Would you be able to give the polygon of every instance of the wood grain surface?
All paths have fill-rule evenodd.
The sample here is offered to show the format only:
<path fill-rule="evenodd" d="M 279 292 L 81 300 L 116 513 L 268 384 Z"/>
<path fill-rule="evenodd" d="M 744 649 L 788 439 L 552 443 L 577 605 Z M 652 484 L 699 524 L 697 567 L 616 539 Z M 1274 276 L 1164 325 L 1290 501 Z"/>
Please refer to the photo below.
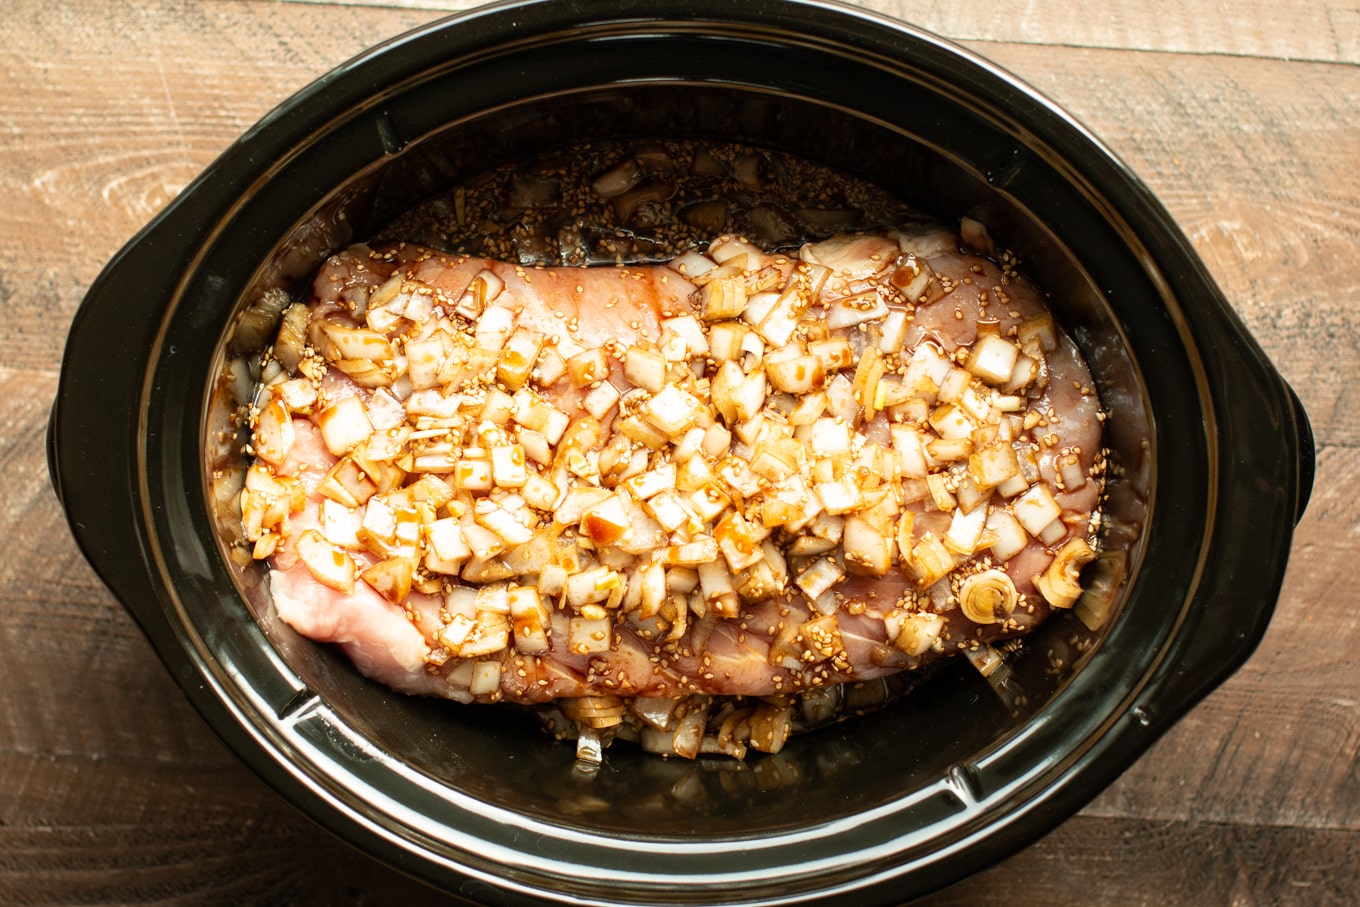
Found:
<path fill-rule="evenodd" d="M 1342 0 L 1251 0 L 985 3 L 980 0 L 872 0 L 862 6 L 912 21 L 964 44 L 1032 83 L 1085 123 L 1140 175 L 1172 213 L 1242 317 L 1304 401 L 1318 441 L 1317 489 L 1297 533 L 1285 586 L 1271 628 L 1253 658 L 1090 806 L 1023 853 L 921 903 L 932 905 L 1349 905 L 1360 900 L 1360 395 L 1360 7 Z M 286 96 L 362 49 L 465 3 L 196 0 L 8 0 L 0 20 L 0 306 L 8 316 L 0 341 L 0 535 L 8 548 L 0 563 L 0 904 L 440 904 L 442 898 L 351 850 L 311 824 L 243 767 L 194 713 L 133 622 L 85 565 L 48 483 L 43 440 L 67 327 L 89 283 L 116 250 L 236 137 Z"/>

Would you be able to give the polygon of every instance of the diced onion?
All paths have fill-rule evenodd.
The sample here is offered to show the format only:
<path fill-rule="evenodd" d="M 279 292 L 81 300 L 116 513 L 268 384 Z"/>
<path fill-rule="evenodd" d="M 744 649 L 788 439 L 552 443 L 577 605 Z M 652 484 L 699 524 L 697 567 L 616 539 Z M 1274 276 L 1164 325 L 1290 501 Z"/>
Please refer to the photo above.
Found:
<path fill-rule="evenodd" d="M 805 246 L 796 259 L 767 254 L 740 237 L 726 237 L 670 263 L 695 289 L 673 295 L 652 334 L 597 343 L 571 329 L 545 333 L 490 266 L 451 296 L 400 269 L 347 312 L 313 321 L 306 306 L 290 308 L 251 411 L 255 456 L 239 501 L 245 534 L 255 558 L 271 557 L 289 543 L 318 582 L 348 593 L 358 579 L 398 606 L 416 593 L 445 596 L 435 626 L 420 625 L 456 699 L 500 697 L 505 671 L 561 646 L 578 657 L 608 652 L 623 631 L 706 658 L 726 639 L 720 625 L 777 596 L 785 621 L 769 630 L 769 664 L 794 672 L 851 672 L 839 618 L 855 576 L 885 577 L 898 568 L 916 589 L 862 612 L 883 624 L 883 638 L 869 641 L 875 666 L 912 667 L 946 648 L 954 608 L 975 625 L 1004 624 L 1017 606 L 1014 566 L 1058 552 L 1032 581 L 1050 607 L 1071 607 L 1081 594 L 1080 571 L 1095 554 L 1057 497 L 1092 481 L 1047 394 L 1060 337 L 1049 314 L 1026 318 L 995 305 L 961 346 L 918 313 L 954 285 L 953 266 L 936 274 L 925 257 L 956 248 L 957 236 L 896 236 L 899 249 L 871 263 L 855 259 L 858 237 Z M 591 758 L 617 733 L 671 754 L 777 752 L 793 727 L 796 700 L 780 696 L 710 711 L 706 700 L 599 696 L 565 701 L 561 708 Z M 313 482 L 285 474 L 302 431 L 293 418 L 311 418 L 336 462 L 314 484 L 322 502 L 314 529 L 289 530 Z M 628 207 L 659 192 L 632 158 L 600 177 L 595 189 Z M 841 693 L 802 692 L 804 719 Z"/>

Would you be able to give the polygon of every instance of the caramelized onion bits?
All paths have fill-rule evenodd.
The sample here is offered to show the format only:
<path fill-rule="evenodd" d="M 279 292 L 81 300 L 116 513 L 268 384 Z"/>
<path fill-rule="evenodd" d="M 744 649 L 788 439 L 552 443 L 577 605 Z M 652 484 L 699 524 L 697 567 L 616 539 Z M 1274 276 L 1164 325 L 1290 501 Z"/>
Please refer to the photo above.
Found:
<path fill-rule="evenodd" d="M 1052 608 L 1071 608 L 1081 596 L 1081 568 L 1095 557 L 1096 445 L 1072 443 L 1064 404 L 1098 410 L 1089 387 L 1052 385 L 1070 355 L 1049 315 L 1013 307 L 1005 276 L 962 293 L 982 261 L 947 251 L 938 235 L 889 237 L 845 236 L 806 246 L 798 256 L 773 255 L 731 235 L 678 257 L 661 281 L 681 288 L 647 328 L 638 319 L 603 332 L 582 332 L 578 320 L 608 317 L 615 301 L 584 301 L 532 318 L 523 295 L 537 272 L 486 262 L 451 289 L 417 266 L 435 252 L 368 252 L 371 262 L 396 263 L 358 305 L 315 304 L 305 325 L 288 308 L 278 344 L 295 369 L 276 369 L 251 411 L 255 460 L 241 495 L 242 517 L 255 558 L 297 558 L 320 584 L 348 595 L 362 582 L 416 621 L 428 645 L 427 667 L 467 699 L 540 701 L 533 678 L 549 687 L 564 658 L 584 678 L 561 706 L 588 757 L 625 732 L 654 752 L 776 752 L 824 686 L 920 665 L 1030 629 Z M 629 673 L 628 658 L 698 666 L 735 645 L 760 653 L 769 686 L 727 699 L 720 676 L 701 667 L 653 689 Z M 311 473 L 297 462 L 298 420 L 311 422 L 334 463 Z M 596 189 L 624 200 L 638 191 L 629 167 L 603 174 Z"/>

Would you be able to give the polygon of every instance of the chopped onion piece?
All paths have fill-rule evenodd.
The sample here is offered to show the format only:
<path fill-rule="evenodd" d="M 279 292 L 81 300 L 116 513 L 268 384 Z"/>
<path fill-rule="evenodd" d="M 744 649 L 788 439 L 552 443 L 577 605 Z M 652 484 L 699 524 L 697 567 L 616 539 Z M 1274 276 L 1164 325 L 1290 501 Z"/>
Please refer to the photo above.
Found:
<path fill-rule="evenodd" d="M 343 457 L 327 472 L 317 488 L 318 492 L 325 497 L 347 507 L 358 508 L 377 492 L 377 486 L 351 457 Z"/>
<path fill-rule="evenodd" d="M 998 561 L 1004 563 L 1019 554 L 1028 545 L 1028 537 L 1023 527 L 1007 509 L 996 508 L 989 513 L 984 532 L 990 542 L 989 546 L 993 556 Z"/>
<path fill-rule="evenodd" d="M 721 363 L 736 360 L 740 366 L 743 355 L 743 341 L 749 336 L 754 336 L 747 326 L 738 321 L 724 321 L 710 326 L 708 336 L 710 356 L 715 362 Z"/>
<path fill-rule="evenodd" d="M 1067 454 L 1058 458 L 1055 466 L 1062 491 L 1069 492 L 1079 489 L 1086 483 L 1086 476 L 1080 461 L 1080 457 L 1075 454 Z"/>
<path fill-rule="evenodd" d="M 799 629 L 802 645 L 804 659 L 811 663 L 829 660 L 839 660 L 844 658 L 845 650 L 836 614 L 821 616 L 805 622 Z"/>
<path fill-rule="evenodd" d="M 584 409 L 597 419 L 602 420 L 614 409 L 620 399 L 620 393 L 609 380 L 603 380 L 585 396 L 582 402 Z"/>
<path fill-rule="evenodd" d="M 353 593 L 356 568 L 352 557 L 329 542 L 316 530 L 310 528 L 299 536 L 294 547 L 299 559 L 320 583 L 344 594 Z"/>
<path fill-rule="evenodd" d="M 1060 519 L 1055 519 L 1042 530 L 1037 537 L 1043 544 L 1050 546 L 1055 544 L 1067 535 L 1068 529 L 1065 523 Z"/>
<path fill-rule="evenodd" d="M 321 532 L 326 539 L 337 546 L 354 549 L 362 547 L 358 534 L 362 521 L 362 514 L 360 510 L 346 506 L 330 499 L 323 499 L 320 503 L 319 511 Z"/>
<path fill-rule="evenodd" d="M 735 573 L 753 565 L 761 559 L 763 555 L 755 527 L 736 511 L 725 514 L 714 528 L 713 536 L 719 551 L 725 559 L 729 568 Z"/>
<path fill-rule="evenodd" d="M 477 319 L 474 335 L 476 346 L 480 349 L 486 350 L 497 355 L 506 344 L 514 327 L 515 315 L 513 310 L 500 306 L 490 306 Z"/>
<path fill-rule="evenodd" d="M 907 561 L 907 567 L 920 587 L 930 586 L 946 576 L 956 565 L 955 557 L 942 542 L 931 533 L 926 533 L 917 542 L 912 549 L 910 557 Z"/>
<path fill-rule="evenodd" d="M 300 414 L 310 414 L 317 400 L 317 391 L 315 385 L 310 381 L 304 378 L 293 378 L 282 382 L 275 387 L 276 392 L 290 412 Z"/>
<path fill-rule="evenodd" d="M 663 333 L 669 332 L 676 336 L 683 344 L 684 354 L 683 358 L 692 358 L 698 356 L 707 356 L 709 352 L 709 342 L 703 327 L 694 315 L 681 315 L 663 319 L 660 324 Z"/>
<path fill-rule="evenodd" d="M 971 350 L 965 364 L 966 369 L 973 375 L 993 386 L 1006 384 L 1013 374 L 1020 350 L 1009 340 L 997 334 L 984 334 L 978 338 Z"/>
<path fill-rule="evenodd" d="M 1127 568 L 1127 553 L 1121 550 L 1111 550 L 1102 553 L 1092 566 L 1086 569 L 1085 588 L 1075 607 L 1075 612 L 1085 625 L 1092 631 L 1098 630 L 1107 620 L 1114 605 L 1116 595 L 1124 579 Z"/>
<path fill-rule="evenodd" d="M 662 552 L 663 560 L 670 565 L 685 565 L 692 566 L 716 559 L 720 554 L 717 542 L 712 536 L 704 536 L 690 542 L 670 546 Z"/>
<path fill-rule="evenodd" d="M 720 617 L 728 618 L 737 616 L 740 610 L 739 598 L 733 583 L 733 578 L 726 565 L 720 560 L 697 565 L 697 570 L 699 583 L 710 611 Z"/>
<path fill-rule="evenodd" d="M 766 374 L 771 386 L 780 391 L 800 395 L 807 394 L 822 387 L 826 379 L 824 366 L 816 356 L 807 355 L 767 365 Z"/>
<path fill-rule="evenodd" d="M 490 448 L 492 476 L 495 485 L 502 488 L 513 489 L 520 488 L 527 482 L 529 473 L 524 448 L 517 443 L 496 444 Z"/>
<path fill-rule="evenodd" d="M 929 387 L 932 400 L 952 366 L 951 360 L 934 341 L 926 341 L 917 346 L 913 351 L 903 381 L 904 385 L 914 394 L 921 394 L 923 385 Z"/>
<path fill-rule="evenodd" d="M 833 337 L 826 339 L 809 341 L 808 346 L 808 352 L 819 359 L 827 372 L 837 371 L 848 368 L 855 364 L 855 358 L 853 349 L 847 339 L 843 337 Z"/>
<path fill-rule="evenodd" d="M 450 517 L 445 517 L 431 522 L 426 528 L 425 567 L 433 572 L 451 575 L 457 575 L 472 553 L 458 521 Z"/>
<path fill-rule="evenodd" d="M 674 439 L 680 437 L 696 420 L 701 404 L 695 396 L 677 385 L 667 385 L 663 390 L 648 401 L 643 408 L 643 413 L 648 422 L 668 437 Z"/>
<path fill-rule="evenodd" d="M 739 257 L 744 257 L 746 261 L 751 262 L 763 261 L 765 257 L 764 253 L 756 246 L 747 240 L 739 237 L 728 235 L 714 241 L 708 250 L 708 256 L 721 265 L 733 261 Z"/>
<path fill-rule="evenodd" d="M 1040 371 L 1040 365 L 1038 361 L 1026 355 L 1018 355 L 1009 379 L 998 388 L 1005 394 L 1014 394 L 1027 388 L 1037 379 Z"/>
<path fill-rule="evenodd" d="M 780 294 L 771 290 L 754 294 L 749 299 L 742 315 L 742 320 L 755 330 L 779 301 Z M 774 344 L 779 347 L 784 344 Z"/>
<path fill-rule="evenodd" d="M 929 474 L 929 466 L 921 433 L 914 426 L 895 424 L 891 426 L 892 447 L 897 456 L 900 474 L 907 477 L 924 478 Z"/>
<path fill-rule="evenodd" d="M 822 417 L 811 424 L 802 439 L 816 458 L 832 458 L 849 457 L 851 448 L 850 443 L 854 433 L 849 423 L 842 419 L 832 419 L 832 417 Z"/>
<path fill-rule="evenodd" d="M 669 266 L 683 276 L 692 281 L 702 276 L 718 266 L 711 258 L 691 249 L 669 261 Z"/>
<path fill-rule="evenodd" d="M 580 525 L 582 532 L 598 545 L 613 545 L 619 542 L 632 526 L 621 496 L 614 494 L 609 495 L 588 507 L 583 514 Z"/>
<path fill-rule="evenodd" d="M 1035 585 L 1051 606 L 1058 608 L 1070 608 L 1075 604 L 1082 592 L 1080 581 L 1081 568 L 1095 558 L 1095 552 L 1083 538 L 1070 538 L 1058 551 L 1045 572 L 1034 579 Z"/>
<path fill-rule="evenodd" d="M 765 347 L 764 342 L 758 334 L 748 330 L 741 334 L 738 355 L 735 357 L 744 372 L 749 373 L 755 370 L 761 363 L 764 355 Z"/>
<path fill-rule="evenodd" d="M 937 465 L 954 462 L 970 458 L 973 451 L 972 441 L 965 437 L 951 437 L 930 440 L 926 444 L 926 451 L 932 463 Z"/>
<path fill-rule="evenodd" d="M 605 351 L 601 349 L 589 349 L 576 354 L 566 360 L 566 371 L 574 387 L 585 388 L 597 382 L 606 380 L 609 374 L 609 365 Z"/>
<path fill-rule="evenodd" d="M 333 321 L 321 321 L 320 329 L 325 338 L 334 348 L 337 359 L 379 361 L 392 361 L 395 355 L 393 347 L 384 334 L 365 328 L 352 328 Z"/>
<path fill-rule="evenodd" d="M 861 406 L 856 397 L 854 388 L 850 379 L 839 373 L 828 381 L 825 391 L 827 403 L 826 410 L 828 415 L 853 423 L 860 416 Z"/>
<path fill-rule="evenodd" d="M 623 483 L 626 489 L 635 497 L 640 500 L 646 500 L 665 490 L 674 488 L 676 483 L 676 467 L 672 463 L 667 463 L 629 479 Z"/>
<path fill-rule="evenodd" d="M 1016 607 L 1018 596 L 1013 582 L 1005 572 L 997 569 L 989 569 L 966 577 L 961 584 L 959 594 L 960 605 L 965 617 L 977 624 L 984 625 L 1005 621 Z"/>
<path fill-rule="evenodd" d="M 456 419 L 463 404 L 463 396 L 456 394 L 446 396 L 437 388 L 414 390 L 405 400 L 405 411 L 408 416 L 426 416 L 437 419 Z M 358 400 L 352 397 L 345 399 Z"/>
<path fill-rule="evenodd" d="M 515 648 L 525 654 L 538 654 L 548 651 L 550 646 L 548 635 L 550 628 L 550 615 L 538 589 L 531 586 L 516 585 L 509 588 L 508 598 Z"/>
<path fill-rule="evenodd" d="M 843 479 L 820 483 L 815 486 L 815 491 L 826 513 L 833 515 L 839 515 L 858 510 L 863 504 L 863 494 L 859 485 L 853 478 Z"/>
<path fill-rule="evenodd" d="M 566 581 L 565 594 L 567 602 L 575 609 L 579 611 L 587 605 L 595 604 L 607 600 L 614 589 L 621 585 L 623 579 L 617 572 L 601 565 L 569 576 Z"/>
<path fill-rule="evenodd" d="M 859 516 L 851 516 L 846 519 L 842 547 L 847 568 L 856 573 L 877 576 L 884 576 L 891 565 L 893 539 Z"/>
<path fill-rule="evenodd" d="M 1037 537 L 1052 523 L 1061 516 L 1062 509 L 1054 497 L 1047 484 L 1042 483 L 1032 487 L 1012 503 L 1011 508 L 1016 518 L 1030 535 Z"/>
<path fill-rule="evenodd" d="M 919 657 L 931 649 L 940 638 L 947 623 L 946 618 L 941 615 L 925 612 L 904 613 L 897 612 L 885 618 L 885 625 L 888 639 L 899 649 L 909 655 Z"/>
<path fill-rule="evenodd" d="M 275 467 L 281 465 L 291 452 L 295 438 L 295 434 L 291 415 L 281 398 L 275 397 L 260 412 L 255 421 L 254 434 L 252 443 L 256 456 Z M 333 429 L 339 442 L 340 437 L 337 429 Z"/>
<path fill-rule="evenodd" d="M 474 695 L 489 695 L 499 691 L 502 669 L 501 662 L 488 660 L 480 660 L 475 662 L 468 691 Z"/>
<path fill-rule="evenodd" d="M 631 383 L 652 393 L 659 393 L 666 385 L 667 361 L 659 352 L 634 345 L 626 350 L 624 374 Z"/>
<path fill-rule="evenodd" d="M 996 486 L 996 491 L 1003 497 L 1008 499 L 1024 493 L 1030 486 L 1023 473 L 1023 472 L 1005 480 Z"/>
<path fill-rule="evenodd" d="M 835 330 L 854 326 L 866 322 L 883 319 L 888 313 L 888 307 L 875 289 L 851 296 L 840 298 L 826 304 L 825 322 L 829 328 Z"/>
<path fill-rule="evenodd" d="M 932 269 L 919 255 L 925 255 L 930 253 L 922 249 L 917 249 L 914 254 L 909 254 L 900 262 L 890 278 L 891 282 L 910 303 L 921 303 L 930 301 L 938 290 L 938 283 Z M 904 251 L 910 251 L 904 247 Z"/>
<path fill-rule="evenodd" d="M 542 347 L 531 373 L 535 383 L 542 387 L 547 388 L 555 384 L 566 372 L 565 359 L 557 346 L 546 345 Z"/>
<path fill-rule="evenodd" d="M 560 526 L 578 525 L 589 508 L 612 496 L 612 492 L 607 489 L 584 485 L 574 485 L 565 491 L 563 499 L 554 512 L 554 522 Z"/>
<path fill-rule="evenodd" d="M 713 485 L 705 485 L 691 493 L 686 500 L 689 508 L 701 522 L 710 523 L 717 519 L 731 504 L 731 498 Z"/>
<path fill-rule="evenodd" d="M 896 354 L 902 350 L 905 344 L 910 320 L 907 312 L 901 309 L 892 309 L 883 321 L 879 343 L 879 350 L 886 355 Z"/>
<path fill-rule="evenodd" d="M 454 308 L 457 313 L 469 319 L 477 319 L 490 304 L 496 300 L 504 289 L 504 283 L 499 276 L 489 269 L 483 269 L 476 274 Z"/>
<path fill-rule="evenodd" d="M 324 409 L 316 417 L 317 425 L 328 450 L 338 458 L 372 435 L 373 429 L 362 400 L 356 396 L 342 398 Z"/>
<path fill-rule="evenodd" d="M 508 545 L 518 545 L 529 541 L 533 536 L 533 531 L 520 520 L 520 514 L 509 511 L 492 501 L 484 499 L 478 501 L 474 510 L 476 522 L 497 535 Z"/>
<path fill-rule="evenodd" d="M 1052 352 L 1057 348 L 1056 329 L 1051 312 L 1044 312 L 1026 319 L 1018 328 L 1017 339 L 1022 347 L 1035 340 L 1044 352 Z"/>
<path fill-rule="evenodd" d="M 786 345 L 790 340 L 799 322 L 807 308 L 807 299 L 799 290 L 796 284 L 790 284 L 786 290 L 777 296 L 757 322 L 745 316 L 749 313 L 743 313 L 743 318 L 754 325 L 757 331 L 767 343 L 779 347 Z"/>
<path fill-rule="evenodd" d="M 453 464 L 453 483 L 455 488 L 466 491 L 489 491 L 494 485 L 492 465 L 489 460 L 462 459 Z"/>
<path fill-rule="evenodd" d="M 743 277 L 738 273 L 720 278 L 707 280 L 696 292 L 695 300 L 703 320 L 708 322 L 721 321 L 741 316 L 746 309 L 748 304 L 746 283 Z"/>
<path fill-rule="evenodd" d="M 952 551 L 963 556 L 971 555 L 977 550 L 979 540 L 987 521 L 987 507 L 979 506 L 967 512 L 961 507 L 954 510 L 950 526 L 944 540 L 945 545 Z"/>
<path fill-rule="evenodd" d="M 501 350 L 497 370 L 497 378 L 511 390 L 517 390 L 526 383 L 539 356 L 544 340 L 540 333 L 524 325 L 520 325 L 513 330 Z"/>
<path fill-rule="evenodd" d="M 362 571 L 361 576 L 366 583 L 390 602 L 402 603 L 410 593 L 414 570 L 414 564 L 411 559 L 404 557 L 392 557 L 371 565 Z"/>
<path fill-rule="evenodd" d="M 464 658 L 472 658 L 498 653 L 508 648 L 511 628 L 507 615 L 501 613 L 488 611 L 478 611 L 474 625 L 453 653 Z"/>
<path fill-rule="evenodd" d="M 957 499 L 949 486 L 948 478 L 945 473 L 930 473 L 926 478 L 926 485 L 933 504 L 940 511 L 953 511 L 958 505 Z"/>

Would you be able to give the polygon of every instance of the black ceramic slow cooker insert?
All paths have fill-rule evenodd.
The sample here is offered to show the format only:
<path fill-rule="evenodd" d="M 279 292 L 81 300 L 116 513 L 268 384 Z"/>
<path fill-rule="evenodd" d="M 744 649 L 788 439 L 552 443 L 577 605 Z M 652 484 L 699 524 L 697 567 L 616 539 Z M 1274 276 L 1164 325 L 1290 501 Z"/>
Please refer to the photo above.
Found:
<path fill-rule="evenodd" d="M 1034 840 L 1085 804 L 1250 654 L 1269 621 L 1313 471 L 1309 427 L 1292 394 L 1234 315 L 1171 218 L 1127 168 L 1071 118 L 999 68 L 926 32 L 849 7 L 795 0 L 554 0 L 490 5 L 385 42 L 320 79 L 256 124 L 121 251 L 93 285 L 72 326 L 50 433 L 51 473 L 81 549 L 140 624 L 195 706 L 241 758 L 303 811 L 362 850 L 443 889 L 486 903 L 872 904 L 900 902 L 964 877 Z M 1078 648 L 1075 617 L 1049 621 L 1014 665 L 1028 701 L 1011 712 L 965 663 L 894 706 L 791 741 L 782 753 L 744 763 L 662 760 L 616 745 L 599 771 L 587 772 L 518 711 L 403 698 L 365 680 L 338 654 L 298 637 L 274 617 L 259 566 L 233 556 L 230 500 L 242 466 L 224 388 L 263 340 L 240 316 L 268 290 L 300 295 L 325 256 L 373 233 L 398 213 L 472 175 L 588 140 L 718 139 L 789 152 L 872 180 L 945 223 L 974 216 L 1020 255 L 1087 358 L 1110 414 L 1106 439 L 1118 469 L 1110 485 L 1108 545 L 1127 560 L 1112 619 Z M 1066 655 L 1064 672 L 1045 671 L 1054 652 Z"/>

